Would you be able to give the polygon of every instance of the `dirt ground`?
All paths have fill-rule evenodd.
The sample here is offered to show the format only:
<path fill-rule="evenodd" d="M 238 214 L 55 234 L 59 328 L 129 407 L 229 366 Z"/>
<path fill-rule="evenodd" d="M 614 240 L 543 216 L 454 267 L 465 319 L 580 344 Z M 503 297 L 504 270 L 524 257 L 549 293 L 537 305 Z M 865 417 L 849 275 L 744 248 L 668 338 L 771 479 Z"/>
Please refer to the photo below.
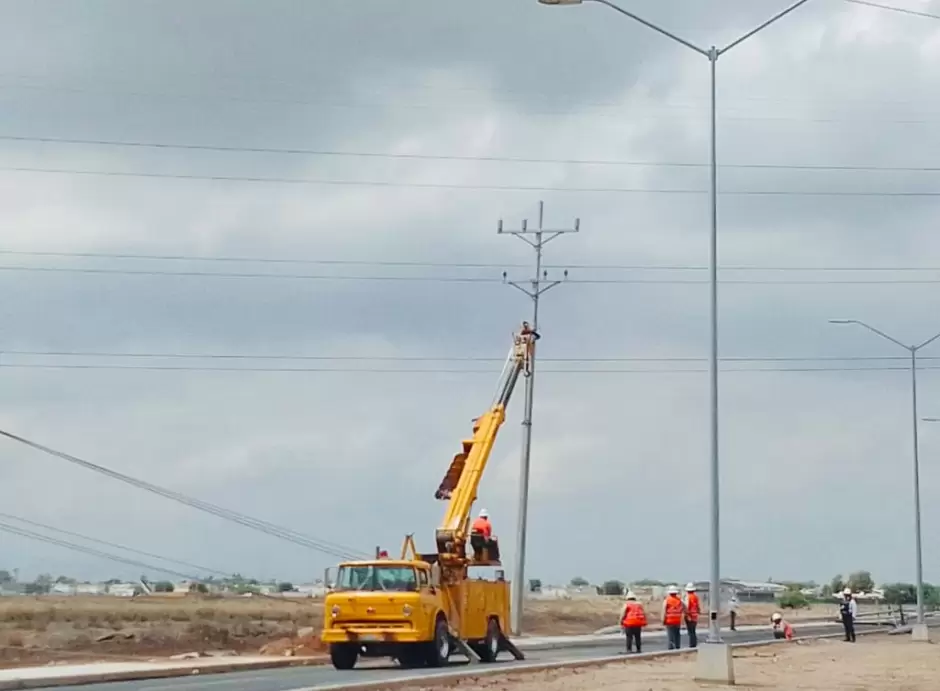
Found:
<path fill-rule="evenodd" d="M 796 642 L 763 648 L 741 649 L 734 652 L 736 684 L 733 688 L 759 691 L 935 691 L 940 688 L 940 646 L 914 643 L 907 636 L 863 636 L 855 645 L 829 639 L 809 642 Z M 599 668 L 504 676 L 482 680 L 469 679 L 448 686 L 459 691 L 645 691 L 692 691 L 721 688 L 714 685 L 696 683 L 693 679 L 696 667 L 694 657 L 618 663 Z"/>
<path fill-rule="evenodd" d="M 182 597 L 140 597 L 126 600 L 109 597 L 0 597 L 0 667 L 113 659 L 149 659 L 190 652 L 241 654 L 253 653 L 284 654 L 286 638 L 311 638 L 322 626 L 322 603 L 312 600 L 296 600 L 270 597 L 224 598 L 189 595 Z M 564 600 L 535 600 L 527 602 L 523 624 L 526 635 L 557 635 L 590 633 L 617 623 L 622 601 L 619 597 Z M 767 623 L 774 606 L 762 605 L 742 605 L 739 625 Z M 787 615 L 792 619 L 833 617 L 835 606 L 815 607 Z M 651 628 L 656 628 L 656 608 L 651 606 Z"/>

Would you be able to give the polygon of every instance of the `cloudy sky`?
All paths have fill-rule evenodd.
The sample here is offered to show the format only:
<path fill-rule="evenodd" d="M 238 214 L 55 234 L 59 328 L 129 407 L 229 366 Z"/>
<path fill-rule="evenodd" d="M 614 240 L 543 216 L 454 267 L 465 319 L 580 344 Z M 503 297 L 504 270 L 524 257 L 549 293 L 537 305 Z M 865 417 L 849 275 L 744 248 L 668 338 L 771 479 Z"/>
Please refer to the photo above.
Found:
<path fill-rule="evenodd" d="M 707 295 L 707 60 L 598 5 L 554 9 L 526 0 L 444 3 L 427 0 L 224 1 L 0 0 L 0 427 L 122 472 L 358 551 L 397 546 L 408 531 L 427 549 L 444 508 L 432 494 L 471 422 L 489 404 L 511 333 L 532 306 L 501 279 L 529 279 L 532 251 L 495 228 L 534 224 L 543 199 L 546 228 L 568 228 L 580 217 L 580 233 L 556 239 L 545 252 L 551 276 L 568 266 L 570 281 L 544 295 L 535 410 L 528 576 L 555 583 L 571 577 L 703 579 L 708 574 Z M 722 572 L 729 577 L 823 578 L 866 567 L 881 581 L 913 579 L 910 382 L 903 351 L 856 327 L 828 325 L 828 318 L 862 319 L 910 343 L 940 332 L 940 243 L 936 231 L 940 171 L 940 21 L 837 0 L 816 0 L 719 60 L 720 252 L 721 396 Z M 4 440 L 0 488 L 3 512 L 218 569 L 301 581 L 316 578 L 335 558 L 184 507 Z M 782 0 L 624 0 L 625 6 L 701 45 L 724 45 L 784 7 Z M 490 510 L 506 556 L 514 554 L 522 400 L 520 390 L 494 453 L 477 504 Z M 142 570 L 4 534 L 1 567 L 86 577 L 135 576 Z M 926 578 L 940 581 L 940 556 L 931 537 L 940 522 L 940 426 L 921 426 Z M 923 415 L 940 415 L 940 344 L 924 352 L 920 397 Z M 940 15 L 940 1 L 895 0 L 899 7 Z"/>

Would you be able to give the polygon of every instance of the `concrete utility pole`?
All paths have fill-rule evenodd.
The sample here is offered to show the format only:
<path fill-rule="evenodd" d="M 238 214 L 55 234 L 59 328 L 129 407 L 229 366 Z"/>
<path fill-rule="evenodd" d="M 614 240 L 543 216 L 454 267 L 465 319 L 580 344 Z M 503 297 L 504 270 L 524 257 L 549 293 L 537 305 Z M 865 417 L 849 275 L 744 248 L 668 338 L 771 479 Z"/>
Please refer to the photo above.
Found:
<path fill-rule="evenodd" d="M 512 583 L 511 634 L 521 635 L 522 613 L 526 588 L 524 572 L 527 528 L 527 518 L 533 402 L 535 374 L 535 348 L 533 343 L 529 374 L 526 378 L 522 452 L 521 461 L 516 553 Z M 535 249 L 536 259 L 534 276 L 527 281 L 512 281 L 508 279 L 507 273 L 503 271 L 503 281 L 529 296 L 533 303 L 532 329 L 538 331 L 539 298 L 542 294 L 560 284 L 563 280 L 549 280 L 547 271 L 542 269 L 542 249 L 546 244 L 560 235 L 579 232 L 581 219 L 575 219 L 574 228 L 557 230 L 543 228 L 544 202 L 539 201 L 538 229 L 532 230 L 527 229 L 527 220 L 523 220 L 521 230 L 505 230 L 501 219 L 498 224 L 497 233 L 513 235 L 520 238 Z M 562 278 L 567 278 L 568 273 L 566 269 Z"/>

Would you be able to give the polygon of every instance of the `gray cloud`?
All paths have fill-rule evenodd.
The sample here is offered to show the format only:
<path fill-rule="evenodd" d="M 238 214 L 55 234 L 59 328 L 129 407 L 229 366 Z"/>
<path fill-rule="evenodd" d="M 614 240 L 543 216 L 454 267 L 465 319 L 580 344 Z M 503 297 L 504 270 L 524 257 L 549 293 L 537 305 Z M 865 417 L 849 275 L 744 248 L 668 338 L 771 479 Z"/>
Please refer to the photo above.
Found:
<path fill-rule="evenodd" d="M 705 162 L 707 62 L 597 7 L 553 9 L 522 1 L 447 7 L 432 2 L 200 3 L 97 2 L 0 4 L 0 134 L 432 154 Z M 428 544 L 443 507 L 430 497 L 472 419 L 489 403 L 496 374 L 58 370 L 0 368 L 0 425 L 108 466 L 352 547 L 395 546 L 406 531 Z M 577 264 L 704 264 L 707 259 L 707 198 L 695 195 L 422 189 L 91 177 L 2 171 L 3 248 L 334 259 L 493 263 L 484 269 L 321 266 L 0 257 L 0 265 L 360 275 L 499 278 L 502 267 L 531 261 L 524 244 L 495 234 L 498 217 L 514 228 L 545 199 L 548 226 L 582 219 L 582 233 L 550 244 L 546 261 L 572 267 L 571 278 L 703 279 L 704 272 L 602 271 Z M 2 365 L 46 362 L 123 364 L 128 360 L 13 356 L 13 349 L 500 358 L 528 304 L 520 293 L 500 284 L 93 275 L 2 271 Z M 722 375 L 723 571 L 744 577 L 816 577 L 865 566 L 882 579 L 911 579 L 908 382 L 904 372 L 767 372 Z M 558 373 L 561 363 L 544 363 L 537 390 L 529 573 L 549 581 L 589 576 L 700 578 L 706 571 L 707 381 L 704 373 Z M 815 2 L 719 61 L 720 156 L 727 163 L 931 166 L 935 140 L 937 24 L 837 2 Z M 148 496 L 4 442 L 3 497 L 7 511 L 211 566 L 297 580 L 314 577 L 333 560 Z M 705 189 L 705 169 L 369 159 L 137 150 L 5 141 L 0 166 L 239 176 L 579 188 Z M 728 195 L 719 203 L 723 264 L 937 266 L 933 198 Z M 725 285 L 721 286 L 722 351 L 733 356 L 904 355 L 862 332 L 827 325 L 829 317 L 860 317 L 912 341 L 929 337 L 938 302 L 932 285 Z M 705 285 L 571 283 L 545 295 L 543 357 L 702 357 L 708 341 Z M 935 190 L 936 173 L 721 169 L 722 190 Z M 635 10 L 703 43 L 729 41 L 781 7 L 779 1 L 700 3 L 644 1 Z M 514 405 L 480 494 L 512 554 L 521 400 Z M 10 567 L 98 576 L 129 570 L 10 537 Z M 912 278 L 911 273 L 722 272 L 728 280 Z M 940 519 L 930 500 L 940 488 L 927 460 L 937 450 L 936 429 L 923 437 L 925 527 Z M 924 411 L 936 397 L 936 373 L 922 374 Z M 595 369 L 661 369 L 663 363 L 596 364 Z M 471 365 L 430 360 L 407 365 L 436 371 Z M 940 579 L 940 558 L 926 552 L 927 578 Z M 218 367 L 218 361 L 175 360 L 149 364 Z M 574 550 L 562 564 L 555 557 L 559 541 Z M 665 486 L 676 486 L 671 507 L 663 504 Z"/>

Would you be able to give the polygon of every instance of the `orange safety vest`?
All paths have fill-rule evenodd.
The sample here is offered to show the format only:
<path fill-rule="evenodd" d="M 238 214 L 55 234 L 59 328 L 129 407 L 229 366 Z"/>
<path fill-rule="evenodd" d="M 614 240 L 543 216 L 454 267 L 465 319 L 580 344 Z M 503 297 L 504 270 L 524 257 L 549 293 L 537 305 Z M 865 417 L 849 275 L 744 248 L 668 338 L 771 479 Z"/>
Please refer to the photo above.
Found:
<path fill-rule="evenodd" d="M 481 533 L 483 537 L 489 539 L 492 533 L 492 527 L 490 521 L 485 518 L 477 518 L 472 525 L 472 533 Z"/>
<path fill-rule="evenodd" d="M 664 624 L 667 626 L 680 626 L 682 622 L 682 617 L 683 605 L 681 600 L 678 596 L 670 595 L 666 597 L 665 606 L 665 611 Z"/>
<path fill-rule="evenodd" d="M 700 613 L 700 602 L 696 593 L 692 592 L 687 594 L 686 615 L 687 620 L 694 622 L 698 622 Z"/>
<path fill-rule="evenodd" d="M 641 628 L 647 626 L 647 619 L 645 611 L 642 605 L 638 602 L 628 601 L 626 604 L 623 618 L 621 623 L 623 627 L 628 628 L 636 627 Z"/>

